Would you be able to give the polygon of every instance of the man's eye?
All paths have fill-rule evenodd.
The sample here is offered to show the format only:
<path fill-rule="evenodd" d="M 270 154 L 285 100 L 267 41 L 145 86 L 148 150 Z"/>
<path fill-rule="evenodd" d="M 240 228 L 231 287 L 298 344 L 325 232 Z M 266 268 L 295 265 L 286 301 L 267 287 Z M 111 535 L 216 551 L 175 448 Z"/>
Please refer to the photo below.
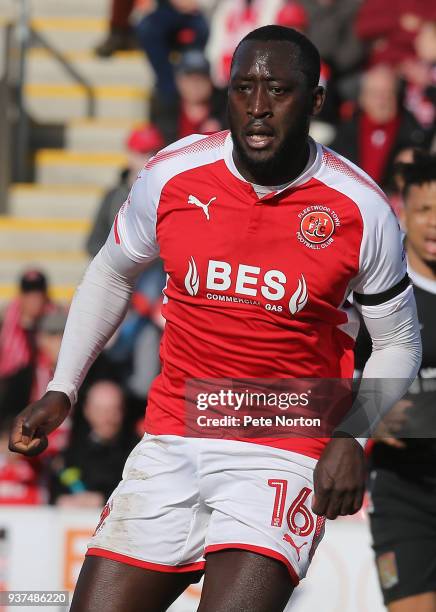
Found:
<path fill-rule="evenodd" d="M 249 86 L 247 85 L 239 85 L 238 87 L 238 91 L 243 92 L 245 92 L 249 90 Z"/>
<path fill-rule="evenodd" d="M 280 87 L 271 87 L 271 92 L 274 94 L 279 95 L 284 93 L 284 89 Z"/>

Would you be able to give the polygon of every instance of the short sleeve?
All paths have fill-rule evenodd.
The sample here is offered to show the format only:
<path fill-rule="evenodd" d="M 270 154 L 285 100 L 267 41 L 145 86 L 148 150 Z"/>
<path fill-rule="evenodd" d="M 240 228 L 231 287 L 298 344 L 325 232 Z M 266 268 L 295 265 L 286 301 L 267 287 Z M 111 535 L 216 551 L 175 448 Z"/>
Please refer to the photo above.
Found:
<path fill-rule="evenodd" d="M 409 286 L 409 280 L 407 274 L 406 261 L 402 233 L 397 219 L 391 209 L 384 205 L 377 217 L 366 224 L 361 245 L 359 273 L 353 284 L 354 298 L 358 304 L 370 306 L 381 304 L 395 297 L 404 291 Z"/>
<path fill-rule="evenodd" d="M 155 258 L 159 252 L 156 235 L 157 200 L 152 195 L 150 172 L 145 167 L 138 176 L 132 188 L 126 201 L 122 206 L 115 220 L 113 228 L 116 243 L 120 245 L 124 253 L 131 259 L 139 263 Z"/>

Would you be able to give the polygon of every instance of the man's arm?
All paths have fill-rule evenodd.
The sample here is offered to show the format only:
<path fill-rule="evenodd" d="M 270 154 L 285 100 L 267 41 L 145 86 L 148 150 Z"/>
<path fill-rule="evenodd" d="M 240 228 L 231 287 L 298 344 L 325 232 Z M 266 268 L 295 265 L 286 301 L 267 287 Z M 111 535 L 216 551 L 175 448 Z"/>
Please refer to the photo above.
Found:
<path fill-rule="evenodd" d="M 327 446 L 315 471 L 315 501 L 313 505 L 314 512 L 332 519 L 340 515 L 353 514 L 361 507 L 364 491 L 365 462 L 362 446 L 382 418 L 398 400 L 402 398 L 418 372 L 421 361 L 421 339 L 412 287 L 410 285 L 404 292 L 382 305 L 366 306 L 358 306 L 371 337 L 373 346 L 372 353 L 366 364 L 362 377 L 362 384 L 351 413 L 337 428 L 337 438 L 333 438 Z"/>
<path fill-rule="evenodd" d="M 47 435 L 59 426 L 66 417 L 70 408 L 77 400 L 77 393 L 91 365 L 122 321 L 127 310 L 136 277 L 158 254 L 155 231 L 156 221 L 156 207 L 149 193 L 149 182 L 147 171 L 143 170 L 133 187 L 127 203 L 121 208 L 106 243 L 88 267 L 83 280 L 76 292 L 70 310 L 54 377 L 50 383 L 43 398 L 24 409 L 14 421 L 10 436 L 10 450 L 29 455 L 39 454 L 47 447 Z"/>
<path fill-rule="evenodd" d="M 76 403 L 78 391 L 89 369 L 125 316 L 132 292 L 135 278 L 144 266 L 131 260 L 119 249 L 114 248 L 112 236 L 90 264 L 82 281 L 76 292 L 70 310 L 63 338 L 56 371 L 53 379 L 47 387 L 47 392 L 41 400 L 30 405 L 15 419 L 10 438 L 10 450 L 30 455 L 41 453 L 47 446 L 47 435 L 59 426 L 66 417 L 71 406 Z"/>
<path fill-rule="evenodd" d="M 422 354 L 419 324 L 412 286 L 410 284 L 407 289 L 396 297 L 380 305 L 360 305 L 356 303 L 372 341 L 372 352 L 363 370 L 360 391 L 356 399 L 355 408 L 352 413 L 337 429 L 362 438 L 362 442 L 373 434 L 379 423 L 396 402 L 402 398 L 414 380 L 420 367 Z"/>

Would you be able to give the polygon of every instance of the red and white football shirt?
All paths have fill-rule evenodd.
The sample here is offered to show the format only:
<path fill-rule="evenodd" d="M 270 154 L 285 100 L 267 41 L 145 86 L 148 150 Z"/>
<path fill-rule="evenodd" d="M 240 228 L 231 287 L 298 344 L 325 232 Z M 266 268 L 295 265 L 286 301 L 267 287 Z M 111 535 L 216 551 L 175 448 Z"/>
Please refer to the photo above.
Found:
<path fill-rule="evenodd" d="M 352 378 L 354 338 L 349 333 L 349 321 L 344 302 L 352 290 L 357 301 L 368 304 L 382 303 L 405 288 L 406 271 L 398 223 L 382 191 L 362 170 L 329 149 L 313 142 L 314 161 L 298 178 L 283 189 L 260 198 L 251 185 L 239 175 L 232 158 L 233 144 L 230 133 L 226 131 L 209 136 L 190 136 L 168 147 L 152 158 L 137 179 L 114 224 L 115 239 L 129 259 L 140 263 L 160 254 L 168 276 L 163 313 L 167 321 L 161 347 L 162 370 L 150 390 L 145 429 L 152 434 L 185 434 L 185 382 L 192 378 Z M 321 454 L 326 439 L 262 440 L 261 442 L 317 457 Z"/>

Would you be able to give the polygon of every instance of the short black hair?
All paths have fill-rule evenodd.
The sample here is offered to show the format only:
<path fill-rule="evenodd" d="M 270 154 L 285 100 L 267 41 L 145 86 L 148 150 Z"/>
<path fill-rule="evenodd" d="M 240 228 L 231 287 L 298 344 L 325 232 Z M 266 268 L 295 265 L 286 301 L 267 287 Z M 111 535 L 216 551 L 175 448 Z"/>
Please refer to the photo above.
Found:
<path fill-rule="evenodd" d="M 266 42 L 273 41 L 288 42 L 293 45 L 297 52 L 295 56 L 295 60 L 298 66 L 299 70 L 305 74 L 311 87 L 315 87 L 319 85 L 321 61 L 319 52 L 313 43 L 303 34 L 292 28 L 276 25 L 268 25 L 256 29 L 248 33 L 238 44 L 233 55 L 232 64 L 240 46 L 247 41 L 259 41 Z"/>
<path fill-rule="evenodd" d="M 407 195 L 409 188 L 413 185 L 417 185 L 421 186 L 425 183 L 436 181 L 436 154 L 432 154 L 424 150 L 414 149 L 413 162 L 409 163 L 401 163 L 397 164 L 396 169 L 404 180 L 403 195 Z"/>

